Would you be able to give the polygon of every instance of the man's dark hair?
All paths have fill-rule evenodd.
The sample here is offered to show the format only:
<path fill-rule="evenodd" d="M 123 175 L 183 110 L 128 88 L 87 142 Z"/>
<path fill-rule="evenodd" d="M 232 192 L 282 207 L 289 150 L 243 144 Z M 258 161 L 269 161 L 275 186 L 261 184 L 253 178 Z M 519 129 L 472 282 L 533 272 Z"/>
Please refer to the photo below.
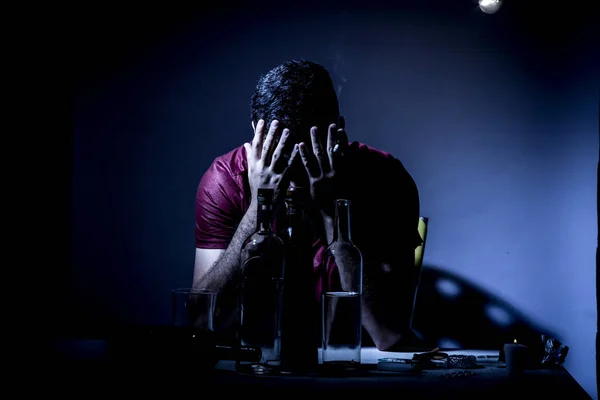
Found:
<path fill-rule="evenodd" d="M 277 119 L 282 127 L 287 128 L 300 139 L 308 135 L 310 127 L 315 126 L 325 130 L 329 124 L 338 122 L 339 112 L 339 106 L 336 92 L 331 78 L 326 68 L 319 64 L 303 60 L 292 60 L 279 65 L 260 77 L 256 86 L 255 91 L 251 98 L 251 118 L 255 123 L 262 118 L 268 128 L 272 120 Z"/>

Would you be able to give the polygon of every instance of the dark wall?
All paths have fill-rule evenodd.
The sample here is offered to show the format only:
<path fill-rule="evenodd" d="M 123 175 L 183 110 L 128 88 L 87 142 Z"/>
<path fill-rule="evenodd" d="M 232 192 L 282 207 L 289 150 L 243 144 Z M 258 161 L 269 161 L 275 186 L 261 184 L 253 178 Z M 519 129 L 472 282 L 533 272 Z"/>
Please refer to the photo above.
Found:
<path fill-rule="evenodd" d="M 351 140 L 360 140 L 396 154 L 413 175 L 420 189 L 423 215 L 431 218 L 417 322 L 421 331 L 441 344 L 463 346 L 488 346 L 507 332 L 552 332 L 572 346 L 568 366 L 588 391 L 595 390 L 592 352 L 597 323 L 593 255 L 597 246 L 596 197 L 598 150 L 598 49 L 591 11 L 561 3 L 507 1 L 496 15 L 483 14 L 472 1 L 430 1 L 367 2 L 221 3 L 219 8 L 162 4 L 137 8 L 100 4 L 79 9 L 63 24 L 63 34 L 72 45 L 63 56 L 48 50 L 46 63 L 61 57 L 73 87 L 71 117 L 73 141 L 64 145 L 72 151 L 71 255 L 67 261 L 60 252 L 48 251 L 59 266 L 45 271 L 61 291 L 50 319 L 59 328 L 94 336 L 114 322 L 169 322 L 169 289 L 191 284 L 194 248 L 194 194 L 201 175 L 215 157 L 251 139 L 248 102 L 258 75 L 284 60 L 302 57 L 323 63 L 333 74 Z M 59 226 L 64 218 L 46 212 L 42 200 L 37 205 L 46 226 Z M 52 230 L 35 228 L 42 237 L 53 236 Z M 447 329 L 459 320 L 462 330 Z"/>

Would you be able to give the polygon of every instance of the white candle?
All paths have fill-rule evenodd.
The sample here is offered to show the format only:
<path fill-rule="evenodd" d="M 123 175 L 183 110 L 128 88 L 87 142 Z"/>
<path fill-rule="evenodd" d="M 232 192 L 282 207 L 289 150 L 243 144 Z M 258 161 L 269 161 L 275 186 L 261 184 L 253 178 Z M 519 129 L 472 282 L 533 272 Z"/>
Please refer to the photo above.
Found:
<path fill-rule="evenodd" d="M 516 338 L 513 343 L 508 343 L 504 345 L 504 353 L 506 365 L 507 373 L 512 376 L 522 373 L 526 366 L 527 360 L 527 346 L 520 344 L 518 344 Z"/>

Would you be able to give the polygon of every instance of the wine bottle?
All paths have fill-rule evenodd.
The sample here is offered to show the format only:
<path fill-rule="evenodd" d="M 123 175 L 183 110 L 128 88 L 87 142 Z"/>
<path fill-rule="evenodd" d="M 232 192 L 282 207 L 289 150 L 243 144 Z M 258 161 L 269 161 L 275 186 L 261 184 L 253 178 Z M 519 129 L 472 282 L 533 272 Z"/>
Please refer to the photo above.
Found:
<path fill-rule="evenodd" d="M 353 242 L 351 236 L 351 216 L 350 209 L 351 201 L 346 199 L 338 199 L 335 203 L 335 213 L 333 239 L 327 248 L 324 259 L 328 265 L 333 265 L 336 272 L 332 281 L 327 283 L 326 288 L 322 295 L 322 357 L 324 366 L 347 369 L 353 369 L 361 363 L 362 319 L 361 307 L 362 295 L 363 262 L 362 253 Z"/>
<path fill-rule="evenodd" d="M 209 371 L 214 368 L 219 360 L 228 360 L 232 361 L 243 360 L 251 363 L 261 359 L 261 348 L 246 346 L 240 347 L 232 343 L 220 342 L 219 337 L 214 331 L 187 326 L 149 325 L 132 325 L 130 326 L 121 326 L 113 330 L 107 339 L 106 344 L 108 359 L 119 364 L 133 363 L 148 367 L 171 368 L 178 365 L 183 365 L 187 368 L 194 366 L 201 370 Z"/>
<path fill-rule="evenodd" d="M 318 304 L 314 289 L 315 285 L 312 246 L 314 232 L 306 209 L 309 193 L 304 187 L 289 187 L 285 201 L 286 207 L 286 225 L 281 235 L 285 245 L 285 264 L 282 325 L 281 354 L 281 373 L 303 374 L 314 372 L 318 365 L 318 330 L 320 322 Z"/>
<path fill-rule="evenodd" d="M 242 279 L 240 305 L 240 325 L 238 335 L 240 346 L 260 347 L 262 356 L 258 363 L 239 360 L 236 367 L 239 372 L 262 374 L 274 374 L 279 372 L 281 349 L 281 321 L 284 266 L 285 262 L 283 241 L 273 230 L 273 189 L 259 189 L 257 197 L 257 224 L 256 231 L 246 239 L 242 246 L 241 253 Z"/>

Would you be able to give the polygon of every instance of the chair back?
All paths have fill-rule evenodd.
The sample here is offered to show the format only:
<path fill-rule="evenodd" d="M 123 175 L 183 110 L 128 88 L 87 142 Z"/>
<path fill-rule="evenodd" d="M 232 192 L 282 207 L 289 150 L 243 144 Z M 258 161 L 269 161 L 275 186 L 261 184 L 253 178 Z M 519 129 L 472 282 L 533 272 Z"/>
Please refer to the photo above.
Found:
<path fill-rule="evenodd" d="M 415 280 L 413 288 L 414 297 L 413 300 L 413 304 L 410 321 L 410 328 L 413 329 L 413 323 L 415 307 L 417 296 L 418 288 L 420 280 L 426 242 L 429 218 L 427 217 L 419 217 L 418 232 L 421 238 L 421 243 L 415 250 Z"/>

